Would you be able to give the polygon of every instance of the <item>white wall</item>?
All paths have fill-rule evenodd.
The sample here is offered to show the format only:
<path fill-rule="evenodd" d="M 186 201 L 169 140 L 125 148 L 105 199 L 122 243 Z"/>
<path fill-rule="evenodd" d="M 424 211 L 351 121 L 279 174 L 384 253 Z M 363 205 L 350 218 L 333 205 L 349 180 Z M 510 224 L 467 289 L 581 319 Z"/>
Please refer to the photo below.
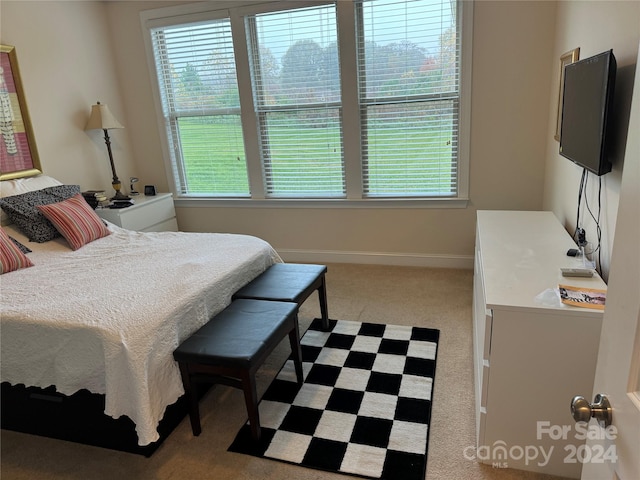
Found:
<path fill-rule="evenodd" d="M 472 103 L 470 205 L 462 209 L 419 208 L 274 208 L 184 207 L 177 203 L 180 229 L 191 231 L 218 231 L 247 233 L 265 238 L 289 258 L 328 259 L 335 260 L 465 266 L 471 267 L 474 241 L 476 209 L 540 209 L 542 205 L 545 142 L 548 101 L 551 91 L 553 34 L 555 6 L 552 2 L 483 2 L 475 4 Z M 170 5 L 166 2 L 108 2 L 109 17 L 113 28 L 118 28 L 119 34 L 114 38 L 117 63 L 126 76 L 122 91 L 135 138 L 134 147 L 140 178 L 167 188 L 146 60 L 138 11 Z"/>
<path fill-rule="evenodd" d="M 80 184 L 83 189 L 110 188 L 112 175 L 102 132 L 85 132 L 84 127 L 89 116 L 91 105 L 99 101 L 108 104 L 115 116 L 127 127 L 127 122 L 116 72 L 109 28 L 106 18 L 105 5 L 101 2 L 62 2 L 36 1 L 20 2 L 3 0 L 0 4 L 0 40 L 2 44 L 15 46 L 28 110 L 30 114 L 39 155 L 44 172 L 66 183 Z M 118 175 L 123 182 L 133 171 L 128 134 L 127 129 L 112 132 L 112 147 Z"/>
<path fill-rule="evenodd" d="M 584 55 L 613 47 L 620 65 L 634 61 L 631 51 L 638 42 L 638 2 L 511 2 L 482 0 L 475 3 L 470 164 L 470 204 L 466 209 L 380 208 L 178 208 L 178 221 L 183 230 L 240 232 L 257 235 L 273 243 L 281 251 L 303 254 L 315 259 L 328 253 L 343 260 L 427 264 L 472 264 L 476 209 L 552 209 L 568 227 L 575 215 L 575 196 L 579 175 L 557 152 L 557 144 L 553 138 L 559 54 L 580 45 Z M 126 129 L 113 132 L 114 155 L 120 178 L 126 183 L 129 175 L 139 176 L 142 184 L 155 184 L 161 192 L 168 189 L 138 12 L 171 4 L 165 1 L 111 1 L 107 2 L 65 1 L 23 2 L 3 0 L 0 4 L 0 35 L 2 43 L 16 46 L 33 126 L 45 172 L 69 183 L 80 183 L 83 188 L 109 188 L 111 177 L 103 141 L 97 132 L 87 134 L 83 130 L 91 105 L 98 99 L 108 104 Z M 620 172 L 607 175 L 606 235 L 612 236 Z"/>
<path fill-rule="evenodd" d="M 616 134 L 613 149 L 613 171 L 602 177 L 602 207 L 601 222 L 603 234 L 602 259 L 604 276 L 607 278 L 615 228 L 628 123 L 638 45 L 640 38 L 640 1 L 562 1 L 558 5 L 555 34 L 553 84 L 553 92 L 557 95 L 559 84 L 559 58 L 564 53 L 579 46 L 582 59 L 612 48 L 618 64 L 614 107 L 612 117 Z M 558 154 L 558 142 L 552 139 L 556 124 L 555 117 L 557 98 L 552 96 L 549 103 L 549 126 L 547 134 L 546 170 L 543 207 L 547 210 L 552 210 L 570 232 L 575 229 L 578 189 L 582 170 Z M 586 195 L 593 212 L 597 215 L 598 205 L 598 179 L 591 174 Z M 595 224 L 585 209 L 582 216 L 585 220 L 583 227 L 587 232 L 587 240 L 595 243 L 597 238 Z"/>

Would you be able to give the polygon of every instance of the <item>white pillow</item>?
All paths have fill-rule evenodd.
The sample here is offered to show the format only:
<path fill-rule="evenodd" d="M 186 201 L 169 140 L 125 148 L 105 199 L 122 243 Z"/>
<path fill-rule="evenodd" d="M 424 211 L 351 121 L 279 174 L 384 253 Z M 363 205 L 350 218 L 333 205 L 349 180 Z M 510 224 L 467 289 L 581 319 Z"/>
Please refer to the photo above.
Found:
<path fill-rule="evenodd" d="M 63 185 L 62 183 L 51 177 L 44 175 L 37 175 L 37 176 L 1 181 L 0 184 L 0 198 L 21 194 L 42 189 L 47 187 Z"/>
<path fill-rule="evenodd" d="M 52 177 L 44 175 L 35 176 L 3 181 L 0 182 L 0 198 L 26 193 L 28 192 L 40 190 L 47 187 L 63 185 L 62 183 Z M 2 211 L 0 218 L 0 224 L 4 226 L 10 223 L 8 216 Z"/>

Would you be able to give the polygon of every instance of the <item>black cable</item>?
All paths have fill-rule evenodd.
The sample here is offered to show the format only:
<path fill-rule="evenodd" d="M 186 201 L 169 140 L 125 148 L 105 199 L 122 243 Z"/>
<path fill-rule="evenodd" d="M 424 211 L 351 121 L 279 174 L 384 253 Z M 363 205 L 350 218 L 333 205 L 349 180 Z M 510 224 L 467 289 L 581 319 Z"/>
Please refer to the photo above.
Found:
<path fill-rule="evenodd" d="M 584 195 L 584 203 L 591 217 L 596 225 L 597 243 L 597 247 L 588 253 L 583 250 L 583 255 L 591 255 L 598 251 L 598 257 L 596 265 L 596 270 L 600 275 L 601 271 L 601 259 L 602 251 L 601 246 L 602 232 L 600 224 L 600 219 L 602 207 L 601 195 L 602 193 L 602 177 L 599 177 L 598 204 L 598 212 L 597 217 L 594 215 L 589 205 L 587 192 L 588 182 L 588 171 L 584 168 L 583 170 L 579 186 L 577 204 L 576 224 L 573 236 L 574 240 L 579 244 L 578 233 L 581 229 L 580 225 L 582 201 Z"/>
<path fill-rule="evenodd" d="M 597 247 L 590 253 L 598 252 L 598 261 L 596 266 L 596 270 L 600 273 L 601 267 L 601 241 L 602 233 L 600 224 L 601 208 L 602 177 L 598 177 L 599 179 L 598 202 L 598 214 L 596 218 L 593 213 L 588 203 L 588 197 L 589 196 L 585 195 L 585 205 L 591 217 L 594 221 L 596 225 L 597 241 Z M 587 183 L 588 175 L 584 182 L 584 188 L 586 191 Z"/>
<path fill-rule="evenodd" d="M 597 219 L 594 219 L 596 222 L 598 245 L 595 251 L 598 251 L 598 260 L 599 274 L 601 269 L 601 255 L 602 251 L 601 246 L 601 241 L 602 233 L 600 223 L 601 210 L 602 204 L 601 200 L 602 182 L 602 178 L 600 175 L 599 179 L 598 202 L 598 214 Z"/>
<path fill-rule="evenodd" d="M 584 189 L 586 185 L 586 180 L 587 170 L 583 168 L 582 174 L 579 187 L 577 203 L 577 210 L 576 223 L 574 232 L 573 237 L 577 243 L 577 238 L 578 230 L 580 227 L 580 210 L 582 201 L 582 197 Z"/>

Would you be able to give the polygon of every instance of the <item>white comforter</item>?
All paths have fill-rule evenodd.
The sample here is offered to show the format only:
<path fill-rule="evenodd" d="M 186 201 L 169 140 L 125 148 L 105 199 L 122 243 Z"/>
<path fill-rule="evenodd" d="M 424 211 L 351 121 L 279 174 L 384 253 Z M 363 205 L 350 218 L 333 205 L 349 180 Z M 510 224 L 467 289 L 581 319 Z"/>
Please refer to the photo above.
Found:
<path fill-rule="evenodd" d="M 115 418 L 126 415 L 136 424 L 139 445 L 147 445 L 159 438 L 156 428 L 167 406 L 175 402 L 183 393 L 181 377 L 171 354 L 178 344 L 227 305 L 236 290 L 280 259 L 270 245 L 258 238 L 240 235 L 193 233 L 137 233 L 110 225 L 111 235 L 93 242 L 74 252 L 69 249 L 63 240 L 55 240 L 43 245 L 22 242 L 35 251 L 28 256 L 36 266 L 0 276 L 1 311 L 1 381 L 40 387 L 55 385 L 58 391 L 68 395 L 84 388 L 106 396 L 105 413 Z"/>

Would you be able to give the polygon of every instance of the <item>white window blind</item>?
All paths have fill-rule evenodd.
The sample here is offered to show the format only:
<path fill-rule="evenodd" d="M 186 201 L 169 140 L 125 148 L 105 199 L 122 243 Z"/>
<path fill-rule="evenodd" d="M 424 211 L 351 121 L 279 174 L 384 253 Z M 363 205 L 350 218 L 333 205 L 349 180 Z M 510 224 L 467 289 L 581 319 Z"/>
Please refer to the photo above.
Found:
<path fill-rule="evenodd" d="M 457 195 L 458 172 L 459 64 L 460 37 L 457 22 L 456 2 L 447 0 L 362 0 L 356 4 L 358 23 L 358 68 L 362 137 L 361 141 L 364 196 L 448 197 Z"/>
<path fill-rule="evenodd" d="M 340 75 L 338 57 L 337 30 L 335 4 L 252 15 L 246 18 L 254 107 L 257 114 L 259 140 L 266 195 L 270 197 L 341 197 L 345 195 L 345 189 L 341 119 Z"/>
<path fill-rule="evenodd" d="M 150 41 L 146 43 L 155 63 L 159 102 L 166 133 L 166 147 L 178 197 L 292 199 L 392 200 L 454 200 L 466 198 L 468 187 L 468 83 L 462 97 L 462 15 L 464 7 L 466 29 L 470 29 L 469 8 L 460 0 L 341 0 L 333 2 L 258 2 L 254 5 L 218 9 L 214 1 L 159 9 L 167 14 L 147 14 Z M 470 31 L 465 30 L 465 48 L 469 49 Z M 471 57 L 465 49 L 465 62 Z"/>
<path fill-rule="evenodd" d="M 151 29 L 151 34 L 163 112 L 177 188 L 182 195 L 249 196 L 249 187 L 240 114 L 240 107 L 234 53 L 229 18 L 207 22 Z"/>

